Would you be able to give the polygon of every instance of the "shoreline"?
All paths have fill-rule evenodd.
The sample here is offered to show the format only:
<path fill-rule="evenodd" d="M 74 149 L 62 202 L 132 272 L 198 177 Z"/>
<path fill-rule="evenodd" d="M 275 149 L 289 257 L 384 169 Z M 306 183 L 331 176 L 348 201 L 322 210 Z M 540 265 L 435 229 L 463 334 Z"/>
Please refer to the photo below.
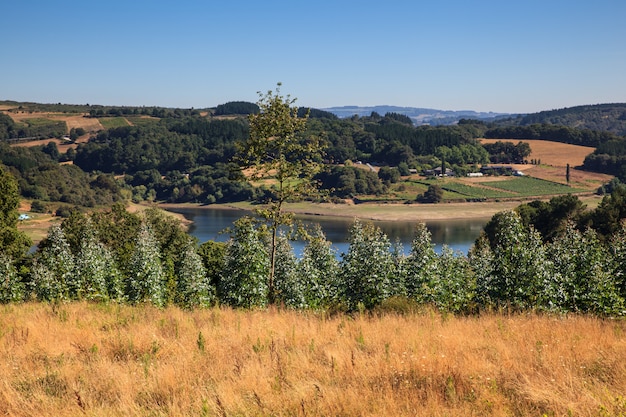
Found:
<path fill-rule="evenodd" d="M 505 201 L 503 202 L 487 202 L 423 204 L 399 204 L 389 203 L 383 204 L 371 203 L 357 204 L 311 203 L 289 203 L 285 205 L 285 211 L 300 215 L 315 216 L 324 216 L 344 218 L 356 218 L 374 221 L 418 221 L 480 219 L 489 219 L 498 212 L 515 209 L 521 201 Z M 193 203 L 158 203 L 158 207 L 165 210 L 180 208 L 237 210 L 252 211 L 257 207 L 248 202 L 241 203 L 231 203 L 204 205 Z"/>

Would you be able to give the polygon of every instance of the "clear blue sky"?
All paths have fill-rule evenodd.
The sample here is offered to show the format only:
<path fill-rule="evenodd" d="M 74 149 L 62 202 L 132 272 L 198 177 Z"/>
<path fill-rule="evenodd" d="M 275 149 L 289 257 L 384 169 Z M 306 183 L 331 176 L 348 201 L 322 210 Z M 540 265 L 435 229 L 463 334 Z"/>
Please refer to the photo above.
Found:
<path fill-rule="evenodd" d="M 626 0 L 510 0 L 352 1 L 249 1 L 129 0 L 89 1 L 21 0 L 3 2 L 0 12 L 0 99 L 56 103 L 210 108 L 234 100 L 257 101 L 257 91 L 273 90 L 277 82 L 283 82 L 282 92 L 297 98 L 297 105 L 321 108 L 344 105 L 394 105 L 443 109 L 526 113 L 585 104 L 626 102 Z"/>

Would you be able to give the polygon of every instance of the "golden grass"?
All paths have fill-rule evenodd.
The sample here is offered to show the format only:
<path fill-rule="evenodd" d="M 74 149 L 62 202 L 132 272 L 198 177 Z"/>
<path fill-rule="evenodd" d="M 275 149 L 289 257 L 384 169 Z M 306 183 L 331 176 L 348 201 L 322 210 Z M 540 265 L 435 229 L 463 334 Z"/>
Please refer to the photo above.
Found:
<path fill-rule="evenodd" d="M 0 306 L 0 414 L 19 416 L 124 416 L 128 415 L 207 416 L 470 416 L 615 415 L 626 412 L 626 323 L 581 316 L 493 315 L 466 318 L 444 317 L 432 312 L 405 316 L 325 316 L 319 313 L 270 310 L 240 311 L 223 308 L 185 312 L 178 309 L 73 303 L 60 305 L 32 304 Z"/>
<path fill-rule="evenodd" d="M 506 139 L 479 139 L 482 144 L 494 143 L 498 141 L 506 141 L 515 143 L 522 142 L 529 143 L 531 150 L 531 154 L 528 159 L 540 159 L 542 164 L 561 167 L 565 167 L 568 163 L 572 167 L 581 166 L 585 158 L 595 150 L 595 148 L 543 140 L 528 140 Z"/>

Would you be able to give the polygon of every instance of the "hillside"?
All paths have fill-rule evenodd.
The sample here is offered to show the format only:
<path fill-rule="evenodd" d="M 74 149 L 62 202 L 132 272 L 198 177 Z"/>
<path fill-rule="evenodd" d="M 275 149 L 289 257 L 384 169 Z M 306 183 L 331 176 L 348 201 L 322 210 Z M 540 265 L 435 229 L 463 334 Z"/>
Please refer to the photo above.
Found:
<path fill-rule="evenodd" d="M 549 124 L 565 126 L 580 129 L 587 129 L 597 131 L 606 131 L 621 136 L 626 136 L 626 103 L 584 105 L 560 109 L 551 110 L 525 115 L 521 115 L 498 121 L 497 124 L 501 125 L 516 126 L 527 126 L 535 124 Z"/>
<path fill-rule="evenodd" d="M 461 119 L 467 118 L 483 120 L 492 120 L 498 117 L 505 117 L 510 115 L 505 113 L 483 112 L 479 112 L 471 110 L 462 110 L 458 111 L 423 108 L 392 106 L 388 105 L 380 105 L 376 106 L 340 106 L 321 109 L 336 115 L 341 118 L 348 118 L 355 115 L 360 117 L 369 116 L 374 112 L 383 115 L 387 113 L 395 113 L 404 115 L 410 118 L 417 125 L 429 124 L 434 125 L 440 125 L 453 124 L 457 122 Z"/>

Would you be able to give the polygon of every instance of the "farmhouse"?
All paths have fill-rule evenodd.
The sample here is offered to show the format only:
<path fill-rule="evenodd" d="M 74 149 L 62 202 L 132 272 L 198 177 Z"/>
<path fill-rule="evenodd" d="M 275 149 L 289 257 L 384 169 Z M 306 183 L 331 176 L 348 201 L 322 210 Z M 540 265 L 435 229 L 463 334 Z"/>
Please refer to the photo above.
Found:
<path fill-rule="evenodd" d="M 423 171 L 423 175 L 426 176 L 442 176 L 442 168 L 440 167 L 436 167 L 436 168 Z M 449 168 L 446 168 L 445 173 L 443 176 L 455 176 L 454 172 Z"/>

